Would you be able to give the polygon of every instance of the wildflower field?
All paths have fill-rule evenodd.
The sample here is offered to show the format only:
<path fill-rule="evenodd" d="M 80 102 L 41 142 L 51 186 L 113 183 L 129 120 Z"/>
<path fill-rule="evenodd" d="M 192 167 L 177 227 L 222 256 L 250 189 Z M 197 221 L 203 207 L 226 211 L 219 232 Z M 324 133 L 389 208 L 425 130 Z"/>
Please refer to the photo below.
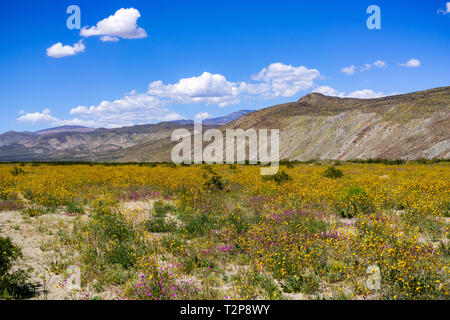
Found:
<path fill-rule="evenodd" d="M 38 225 L 49 238 L 41 244 L 42 255 L 47 255 L 45 270 L 63 280 L 55 286 L 63 286 L 74 267 L 80 271 L 81 287 L 71 290 L 72 298 L 152 299 L 449 299 L 450 162 L 422 164 L 418 163 L 394 164 L 370 163 L 289 163 L 281 165 L 278 174 L 271 176 L 260 176 L 260 166 L 240 165 L 194 165 L 152 164 L 109 165 L 101 164 L 0 164 L 0 216 L 9 212 L 20 212 L 26 223 Z M 66 218 L 51 227 L 41 227 L 44 216 Z M 379 269 L 380 279 L 378 289 L 368 285 L 374 267 Z"/>

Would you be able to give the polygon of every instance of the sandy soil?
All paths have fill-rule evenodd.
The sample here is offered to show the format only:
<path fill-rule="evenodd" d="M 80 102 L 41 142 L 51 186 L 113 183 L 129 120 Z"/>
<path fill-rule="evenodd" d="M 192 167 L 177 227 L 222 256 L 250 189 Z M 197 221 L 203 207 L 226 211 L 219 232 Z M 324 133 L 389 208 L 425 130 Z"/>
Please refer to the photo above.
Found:
<path fill-rule="evenodd" d="M 10 237 L 13 243 L 21 248 L 23 257 L 15 267 L 27 268 L 31 267 L 30 281 L 36 286 L 36 296 L 32 299 L 54 299 L 59 300 L 66 299 L 81 298 L 83 294 L 79 289 L 79 270 L 74 266 L 69 266 L 63 274 L 56 274 L 51 271 L 51 262 L 56 261 L 55 257 L 59 256 L 59 251 L 56 247 L 52 248 L 52 243 L 56 242 L 56 232 L 60 229 L 68 226 L 73 218 L 60 214 L 49 214 L 34 218 L 29 218 L 25 217 L 19 212 L 0 212 L 0 236 L 5 237 Z"/>

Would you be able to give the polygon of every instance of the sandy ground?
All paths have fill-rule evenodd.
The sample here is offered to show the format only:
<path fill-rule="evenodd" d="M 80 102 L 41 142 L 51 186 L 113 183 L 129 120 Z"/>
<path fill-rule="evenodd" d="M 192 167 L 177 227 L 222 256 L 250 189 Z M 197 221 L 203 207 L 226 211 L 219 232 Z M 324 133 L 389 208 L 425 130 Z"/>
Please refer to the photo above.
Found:
<path fill-rule="evenodd" d="M 72 262 L 74 252 L 63 248 L 58 242 L 57 231 L 62 230 L 70 231 L 74 217 L 62 213 L 46 214 L 36 217 L 29 217 L 19 212 L 10 212 L 0 212 L 0 237 L 10 237 L 12 242 L 21 248 L 23 257 L 14 267 L 26 269 L 31 267 L 30 281 L 36 288 L 36 295 L 33 299 L 63 300 L 68 299 L 86 299 L 94 296 L 104 299 L 114 299 L 118 297 L 109 290 L 102 293 L 90 294 L 87 289 L 81 291 L 80 282 L 80 272 L 78 267 L 74 265 L 67 266 L 61 274 L 54 274 L 51 262 L 60 261 L 63 255 L 66 261 Z M 127 219 L 134 224 L 146 220 L 150 216 L 154 200 L 142 201 L 125 202 L 120 205 L 120 210 L 126 213 Z"/>
<path fill-rule="evenodd" d="M 36 296 L 32 299 L 54 299 L 59 300 L 66 299 L 81 298 L 82 293 L 79 289 L 79 270 L 74 266 L 69 266 L 63 274 L 58 275 L 52 272 L 50 266 L 52 261 L 57 261 L 57 248 L 52 248 L 52 244 L 56 239 L 56 232 L 60 229 L 68 226 L 73 218 L 60 214 L 49 214 L 34 218 L 26 218 L 19 212 L 0 212 L 0 236 L 5 237 L 10 237 L 13 243 L 21 248 L 23 257 L 15 267 L 27 268 L 31 266 L 30 282 L 36 286 Z"/>

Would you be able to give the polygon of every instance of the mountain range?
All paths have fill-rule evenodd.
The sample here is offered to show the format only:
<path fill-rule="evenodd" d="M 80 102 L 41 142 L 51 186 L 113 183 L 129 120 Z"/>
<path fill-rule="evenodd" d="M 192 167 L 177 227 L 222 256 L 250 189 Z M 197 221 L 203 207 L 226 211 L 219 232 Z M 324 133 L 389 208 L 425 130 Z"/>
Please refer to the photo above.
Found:
<path fill-rule="evenodd" d="M 222 130 L 231 129 L 280 129 L 280 158 L 292 160 L 331 159 L 341 160 L 379 158 L 389 159 L 450 158 L 450 87 L 442 87 L 423 91 L 374 99 L 339 98 L 315 93 L 309 94 L 295 102 L 278 105 L 256 111 L 242 110 L 224 117 L 204 120 L 204 130 L 215 128 Z M 36 132 L 6 132 L 0 136 L 0 161 L 95 161 L 140 162 L 169 161 L 172 148 L 176 143 L 171 141 L 171 132 L 178 128 L 184 128 L 193 133 L 193 120 L 181 120 L 177 121 L 109 129 L 101 128 L 97 129 L 74 126 L 67 126 L 43 130 Z"/>

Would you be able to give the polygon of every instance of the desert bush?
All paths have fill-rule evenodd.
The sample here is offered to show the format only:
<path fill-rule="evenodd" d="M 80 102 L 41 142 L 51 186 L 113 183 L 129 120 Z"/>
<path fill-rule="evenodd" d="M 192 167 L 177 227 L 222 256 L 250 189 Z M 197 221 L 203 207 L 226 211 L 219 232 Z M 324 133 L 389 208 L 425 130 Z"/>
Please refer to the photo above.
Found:
<path fill-rule="evenodd" d="M 296 275 L 285 280 L 282 286 L 285 292 L 290 293 L 296 293 L 313 294 L 317 292 L 319 288 L 319 279 L 314 275 L 310 275 L 306 276 L 302 275 Z"/>
<path fill-rule="evenodd" d="M 0 211 L 17 211 L 22 209 L 23 207 L 22 203 L 16 200 L 3 200 L 5 201 L 0 200 Z"/>
<path fill-rule="evenodd" d="M 333 166 L 329 167 L 321 174 L 325 177 L 334 179 L 341 178 L 343 175 L 342 171 L 338 169 Z"/>
<path fill-rule="evenodd" d="M 340 194 L 340 198 L 336 209 L 339 215 L 345 218 L 351 218 L 359 214 L 370 213 L 374 211 L 374 208 L 367 193 L 365 189 L 357 185 L 351 185 L 343 189 Z"/>
<path fill-rule="evenodd" d="M 292 178 L 283 170 L 280 171 L 273 175 L 263 176 L 263 180 L 266 181 L 273 181 L 280 185 L 284 183 L 292 180 Z"/>
<path fill-rule="evenodd" d="M 10 170 L 11 175 L 16 176 L 20 175 L 24 175 L 25 173 L 25 171 L 21 168 L 19 168 L 15 166 L 11 171 Z"/>
<path fill-rule="evenodd" d="M 74 201 L 70 201 L 66 206 L 66 209 L 68 213 L 73 214 L 84 214 L 84 209 L 82 205 L 80 205 Z"/>
<path fill-rule="evenodd" d="M 176 207 L 170 204 L 166 203 L 162 201 L 155 201 L 153 205 L 153 209 L 155 217 L 166 217 L 167 214 L 176 210 Z"/>
<path fill-rule="evenodd" d="M 137 232 L 126 220 L 124 216 L 117 210 L 115 201 L 111 201 L 105 198 L 94 201 L 95 211 L 91 218 L 84 221 L 79 219 L 75 222 L 72 237 L 72 241 L 77 247 L 80 253 L 80 260 L 82 271 L 82 281 L 84 284 L 91 283 L 96 283 L 97 290 L 102 289 L 102 285 L 113 282 L 116 283 L 124 283 L 127 275 L 131 277 L 134 273 L 138 259 L 147 249 L 146 245 L 139 236 Z M 110 274 L 113 269 L 113 275 Z"/>
<path fill-rule="evenodd" d="M 215 173 L 213 173 L 211 177 L 206 181 L 204 185 L 206 189 L 217 191 L 223 191 L 225 188 L 225 184 L 222 178 L 222 177 Z"/>
<path fill-rule="evenodd" d="M 215 230 L 218 226 L 218 220 L 214 213 L 215 212 L 208 212 L 202 211 L 198 212 L 193 212 L 189 210 L 185 210 L 179 214 L 182 222 L 182 226 L 180 231 L 186 233 L 190 237 L 200 236 L 204 235 L 208 233 L 212 230 Z"/>
<path fill-rule="evenodd" d="M 346 269 L 346 265 L 342 262 L 332 259 L 327 262 L 327 263 L 325 267 L 326 274 L 326 278 L 327 276 L 329 282 L 332 283 L 342 281 L 345 279 L 345 275 L 343 271 Z"/>
<path fill-rule="evenodd" d="M 39 206 L 32 206 L 23 210 L 23 213 L 28 216 L 31 217 L 36 217 L 45 214 L 45 212 L 46 212 L 44 208 Z"/>
<path fill-rule="evenodd" d="M 28 272 L 24 270 L 20 269 L 12 271 L 13 263 L 22 257 L 21 249 L 12 243 L 10 238 L 0 238 L 0 299 L 17 299 L 30 298 L 33 293 L 31 286 L 28 282 Z"/>
<path fill-rule="evenodd" d="M 161 233 L 172 232 L 176 230 L 176 222 L 172 220 L 164 218 L 165 217 L 153 217 L 151 218 L 145 222 L 145 226 L 144 226 L 147 231 L 155 233 Z"/>

